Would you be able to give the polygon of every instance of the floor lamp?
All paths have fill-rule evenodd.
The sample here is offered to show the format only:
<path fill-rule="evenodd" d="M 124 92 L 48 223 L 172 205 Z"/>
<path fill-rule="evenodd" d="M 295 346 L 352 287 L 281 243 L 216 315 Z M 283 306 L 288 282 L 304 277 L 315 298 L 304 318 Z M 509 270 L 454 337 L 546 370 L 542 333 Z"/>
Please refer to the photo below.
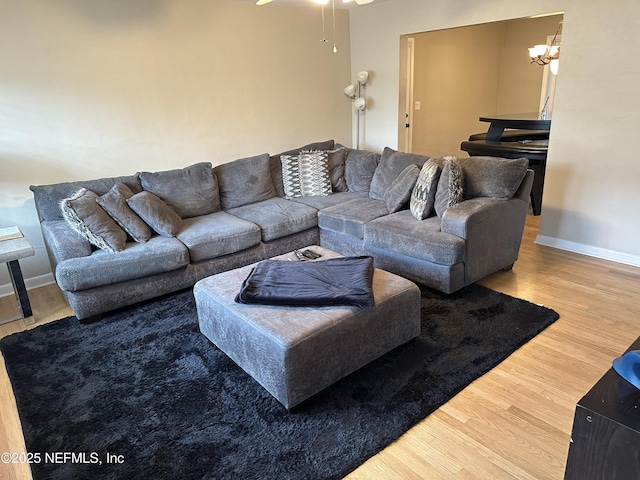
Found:
<path fill-rule="evenodd" d="M 357 126 L 356 149 L 359 149 L 360 143 L 360 115 L 366 108 L 366 100 L 361 94 L 361 87 L 367 84 L 369 77 L 369 73 L 366 71 L 362 71 L 357 74 L 357 81 L 355 85 L 353 84 L 348 85 L 344 90 L 345 95 L 350 98 L 357 113 Z"/>

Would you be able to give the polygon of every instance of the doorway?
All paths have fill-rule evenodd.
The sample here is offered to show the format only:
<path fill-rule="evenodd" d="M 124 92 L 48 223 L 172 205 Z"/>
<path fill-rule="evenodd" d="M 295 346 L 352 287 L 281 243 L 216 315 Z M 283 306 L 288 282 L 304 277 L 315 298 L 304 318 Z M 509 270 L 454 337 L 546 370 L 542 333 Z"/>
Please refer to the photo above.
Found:
<path fill-rule="evenodd" d="M 400 86 L 398 112 L 398 144 L 400 150 L 436 157 L 449 154 L 467 156 L 460 149 L 460 144 L 472 134 L 487 131 L 487 124 L 478 120 L 480 116 L 508 113 L 540 112 L 542 82 L 551 81 L 555 90 L 555 78 L 549 76 L 548 69 L 530 63 L 527 48 L 544 41 L 557 30 L 563 14 L 554 14 L 540 17 L 511 20 L 400 36 Z"/>

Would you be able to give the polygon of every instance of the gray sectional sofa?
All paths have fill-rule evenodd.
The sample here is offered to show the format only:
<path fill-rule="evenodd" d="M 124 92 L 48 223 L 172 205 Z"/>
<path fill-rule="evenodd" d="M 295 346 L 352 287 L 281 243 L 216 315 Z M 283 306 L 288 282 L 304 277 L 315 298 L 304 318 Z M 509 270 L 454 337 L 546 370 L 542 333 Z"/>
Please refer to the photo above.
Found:
<path fill-rule="evenodd" d="M 483 157 L 463 159 L 438 159 L 386 150 L 381 154 L 335 146 L 333 141 L 315 143 L 277 155 L 264 154 L 219 165 L 201 163 L 180 169 L 31 187 L 46 247 L 57 282 L 78 319 L 88 321 L 108 311 L 192 286 L 202 278 L 316 243 L 346 255 L 373 255 L 376 266 L 449 294 L 494 272 L 511 267 L 517 259 L 533 177 L 525 158 L 520 161 Z M 290 195 L 299 185 L 289 180 L 289 165 L 303 152 L 321 152 L 330 183 L 329 192 L 310 196 Z M 413 207 L 417 191 L 423 196 L 419 200 L 434 203 L 435 212 L 420 220 Z M 98 243 L 85 229 L 93 215 L 99 215 L 97 223 L 108 243 Z M 418 190 L 425 165 L 429 165 L 431 188 Z M 107 224 L 112 216 L 117 225 Z"/>

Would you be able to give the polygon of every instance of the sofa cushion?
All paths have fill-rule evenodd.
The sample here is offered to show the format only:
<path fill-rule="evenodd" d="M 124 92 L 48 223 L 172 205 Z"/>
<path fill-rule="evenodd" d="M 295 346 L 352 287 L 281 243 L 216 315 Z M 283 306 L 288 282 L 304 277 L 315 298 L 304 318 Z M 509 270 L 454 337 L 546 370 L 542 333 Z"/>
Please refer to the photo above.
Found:
<path fill-rule="evenodd" d="M 131 238 L 138 242 L 144 242 L 148 241 L 152 234 L 150 227 L 130 208 L 126 202 L 127 199 L 134 195 L 130 188 L 122 183 L 117 183 L 105 194 L 98 197 L 96 201 L 122 228 Z"/>
<path fill-rule="evenodd" d="M 259 244 L 261 240 L 261 232 L 259 227 L 255 224 L 225 212 L 221 211 L 210 214 L 183 220 L 182 228 L 177 237 L 188 249 L 192 263 L 215 258 L 240 251 Z"/>
<path fill-rule="evenodd" d="M 440 218 L 432 217 L 422 221 L 416 221 L 409 210 L 404 210 L 374 220 L 365 225 L 365 244 L 393 251 L 411 257 L 443 265 L 451 266 L 464 261 L 466 244 L 464 239 L 452 234 L 442 232 L 440 228 Z"/>
<path fill-rule="evenodd" d="M 348 151 L 345 163 L 345 179 L 348 187 L 348 191 L 362 194 L 369 195 L 370 188 L 372 179 L 380 160 L 380 154 L 374 153 L 369 151 L 352 149 Z"/>
<path fill-rule="evenodd" d="M 291 199 L 293 201 L 307 205 L 316 209 L 320 210 L 350 201 L 350 200 L 363 198 L 363 195 L 351 192 L 337 192 L 327 196 L 300 197 Z"/>
<path fill-rule="evenodd" d="M 93 245 L 109 252 L 118 252 L 124 249 L 127 238 L 125 231 L 112 219 L 106 211 L 101 208 L 96 201 L 98 197 L 96 193 L 81 187 L 73 196 L 60 201 L 60 208 L 66 221 L 72 228 L 86 239 Z"/>
<path fill-rule="evenodd" d="M 171 237 L 175 237 L 179 231 L 182 223 L 181 217 L 176 213 L 165 203 L 158 197 L 147 191 L 143 191 L 127 199 L 127 203 L 132 210 L 138 215 L 157 233 L 163 236 Z"/>
<path fill-rule="evenodd" d="M 127 176 L 113 177 L 82 181 L 66 182 L 55 184 L 37 186 L 33 185 L 29 187 L 33 194 L 40 220 L 55 220 L 64 219 L 60 207 L 60 201 L 71 196 L 82 188 L 95 192 L 98 196 L 106 193 L 117 183 L 124 183 L 135 193 L 141 192 L 141 187 L 137 174 L 132 176 Z"/>
<path fill-rule="evenodd" d="M 249 221 L 254 223 L 260 227 L 263 241 L 267 242 L 312 228 L 317 226 L 317 210 L 306 205 L 278 197 L 275 197 L 270 199 L 252 204 L 246 205 L 228 210 L 228 213 Z"/>
<path fill-rule="evenodd" d="M 412 193 L 420 172 L 420 168 L 416 165 L 408 165 L 386 190 L 384 196 L 384 201 L 390 213 L 396 212 L 402 208 L 410 200 Z"/>
<path fill-rule="evenodd" d="M 216 166 L 214 170 L 218 182 L 221 206 L 225 210 L 269 199 L 276 196 L 275 188 L 271 177 L 268 153 L 256 156 L 244 158 Z"/>
<path fill-rule="evenodd" d="M 186 267 L 189 262 L 189 255 L 186 247 L 177 239 L 158 236 L 154 236 L 146 243 L 129 242 L 124 250 L 116 254 L 111 253 L 101 250 L 96 250 L 89 256 L 68 259 L 60 262 L 56 267 L 55 276 L 58 284 L 62 290 L 71 291 L 78 291 L 100 286 L 110 285 L 155 274 L 171 271 Z"/>
<path fill-rule="evenodd" d="M 333 139 L 330 140 L 311 143 L 301 147 L 286 151 L 270 157 L 269 162 L 271 176 L 277 196 L 281 197 L 285 197 L 282 179 L 282 173 L 280 157 L 282 155 L 296 155 L 302 151 L 315 151 L 313 150 L 325 151 L 334 150 L 335 143 Z"/>
<path fill-rule="evenodd" d="M 211 163 L 201 162 L 184 168 L 157 172 L 140 172 L 139 176 L 141 184 L 144 190 L 151 192 L 172 208 L 181 218 L 185 218 L 208 214 L 220 209 L 219 195 L 217 185 L 213 175 Z"/>
<path fill-rule="evenodd" d="M 435 198 L 437 186 L 440 176 L 442 170 L 435 159 L 429 159 L 423 166 L 421 170 L 417 181 L 412 193 L 410 201 L 410 209 L 413 216 L 418 220 L 422 220 L 429 217 L 434 208 Z"/>
<path fill-rule="evenodd" d="M 464 178 L 462 170 L 455 156 L 445 157 L 444 166 L 439 180 L 435 198 L 435 209 L 437 216 L 441 218 L 446 209 L 463 201 L 464 185 Z"/>
<path fill-rule="evenodd" d="M 459 158 L 458 162 L 462 169 L 464 177 L 464 198 L 489 197 L 507 200 L 513 197 L 523 180 L 529 165 L 528 158 L 511 159 L 477 156 L 478 157 Z"/>
<path fill-rule="evenodd" d="M 364 239 L 364 225 L 369 222 L 375 219 L 389 214 L 387 207 L 383 201 L 372 199 L 368 197 L 364 197 L 356 199 L 324 209 L 318 212 L 318 224 L 320 228 L 352 236 L 360 239 Z"/>
<path fill-rule="evenodd" d="M 286 199 L 308 196 L 325 196 L 331 194 L 331 184 L 329 175 L 328 158 L 328 152 L 315 151 L 311 152 L 301 152 L 297 155 L 281 155 L 283 185 Z"/>
<path fill-rule="evenodd" d="M 429 159 L 426 156 L 408 153 L 398 152 L 386 146 L 383 152 L 378 166 L 376 169 L 371 181 L 369 196 L 374 199 L 383 200 L 385 192 L 391 184 L 408 165 L 417 165 L 420 167 Z"/>

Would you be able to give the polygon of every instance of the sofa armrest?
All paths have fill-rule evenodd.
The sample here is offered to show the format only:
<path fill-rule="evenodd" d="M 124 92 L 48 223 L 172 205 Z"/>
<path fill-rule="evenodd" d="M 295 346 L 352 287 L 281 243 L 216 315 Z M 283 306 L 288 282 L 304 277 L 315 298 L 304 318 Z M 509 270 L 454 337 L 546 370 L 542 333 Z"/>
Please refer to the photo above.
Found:
<path fill-rule="evenodd" d="M 462 202 L 446 209 L 441 220 L 441 228 L 443 232 L 450 233 L 466 239 L 468 239 L 470 233 L 486 222 L 495 222 L 500 220 L 501 208 L 499 207 L 507 201 L 486 197 L 477 197 Z"/>
<path fill-rule="evenodd" d="M 54 268 L 60 262 L 66 259 L 89 256 L 92 252 L 92 248 L 90 243 L 83 237 L 69 226 L 65 220 L 51 220 L 41 222 L 41 228 L 52 268 Z"/>
<path fill-rule="evenodd" d="M 499 270 L 509 267 L 517 260 L 529 203 L 519 198 L 513 198 L 509 200 L 503 200 L 484 197 L 477 197 L 463 202 L 447 209 L 443 215 L 441 227 L 442 231 L 456 235 L 465 239 L 466 243 L 465 268 L 465 283 L 469 284 Z"/>

